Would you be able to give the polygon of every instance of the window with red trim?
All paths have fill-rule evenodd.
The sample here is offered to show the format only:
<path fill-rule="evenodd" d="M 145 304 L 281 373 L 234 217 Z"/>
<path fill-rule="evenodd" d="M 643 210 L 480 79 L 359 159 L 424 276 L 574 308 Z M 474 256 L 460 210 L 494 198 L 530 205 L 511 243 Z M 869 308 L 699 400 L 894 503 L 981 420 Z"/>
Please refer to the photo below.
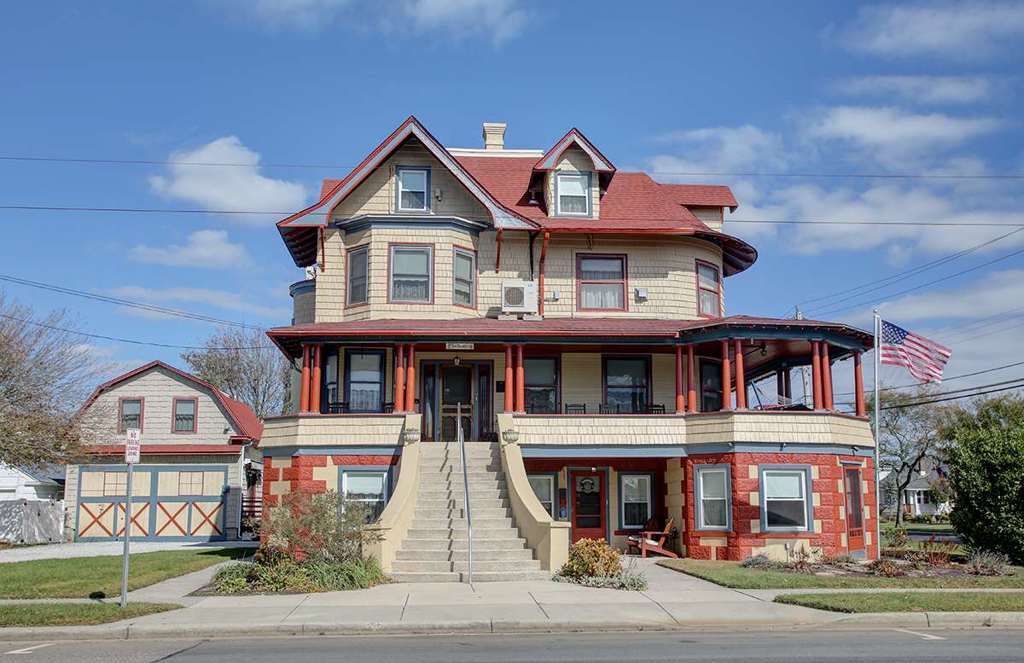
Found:
<path fill-rule="evenodd" d="M 119 401 L 119 414 L 118 419 L 119 425 L 118 432 L 124 432 L 130 429 L 142 429 L 142 399 L 123 399 Z"/>
<path fill-rule="evenodd" d="M 198 403 L 197 399 L 193 398 L 175 398 L 173 402 L 174 427 L 173 433 L 192 433 L 196 432 L 197 409 Z"/>
<path fill-rule="evenodd" d="M 577 256 L 578 306 L 579 310 L 626 310 L 626 257 L 622 255 L 581 254 Z"/>
<path fill-rule="evenodd" d="M 706 316 L 721 317 L 721 281 L 719 269 L 713 265 L 699 261 L 696 263 L 697 273 L 698 301 L 698 314 Z"/>

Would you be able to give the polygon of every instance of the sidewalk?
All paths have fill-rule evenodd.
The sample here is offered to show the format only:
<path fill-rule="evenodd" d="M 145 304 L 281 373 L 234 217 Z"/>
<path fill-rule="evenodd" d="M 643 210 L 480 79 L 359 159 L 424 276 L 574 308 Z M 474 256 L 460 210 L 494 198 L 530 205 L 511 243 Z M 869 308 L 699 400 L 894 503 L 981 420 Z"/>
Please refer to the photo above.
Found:
<path fill-rule="evenodd" d="M 753 592 L 736 591 L 654 565 L 650 559 L 641 563 L 651 585 L 647 592 L 628 592 L 541 581 L 477 584 L 474 588 L 456 583 L 388 584 L 365 590 L 316 594 L 224 597 L 189 597 L 183 595 L 204 585 L 215 571 L 208 569 L 130 593 L 129 600 L 182 603 L 186 608 L 113 624 L 89 627 L 0 629 L 0 638 L 7 640 L 73 638 L 225 637 L 253 635 L 407 633 L 488 633 L 699 629 L 737 630 L 821 627 L 927 627 L 939 622 L 949 626 L 1024 625 L 1024 616 L 1018 613 L 960 616 L 948 614 L 933 618 L 926 614 L 845 615 L 776 603 Z"/>

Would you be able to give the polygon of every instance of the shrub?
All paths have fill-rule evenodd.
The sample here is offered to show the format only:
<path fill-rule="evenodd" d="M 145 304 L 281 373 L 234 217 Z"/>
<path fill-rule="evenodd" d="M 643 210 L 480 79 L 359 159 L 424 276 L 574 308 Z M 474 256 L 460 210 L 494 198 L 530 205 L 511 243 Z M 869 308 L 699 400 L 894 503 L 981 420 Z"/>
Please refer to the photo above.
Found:
<path fill-rule="evenodd" d="M 870 563 L 869 568 L 875 575 L 886 577 L 896 577 L 904 575 L 904 571 L 898 564 L 891 560 L 883 558 Z"/>
<path fill-rule="evenodd" d="M 336 591 L 367 588 L 381 583 L 386 579 L 376 560 L 372 558 L 343 562 L 297 562 L 287 557 L 265 556 L 262 561 L 232 564 L 220 570 L 215 577 L 213 585 L 217 592 L 226 594 L 251 593 L 298 593 Z"/>
<path fill-rule="evenodd" d="M 1009 558 L 1003 553 L 976 550 L 972 551 L 967 561 L 967 565 L 970 572 L 975 575 L 986 576 L 1001 576 L 1007 574 L 1009 562 Z"/>
<path fill-rule="evenodd" d="M 858 562 L 855 558 L 848 554 L 831 555 L 823 554 L 820 559 L 820 563 L 824 565 L 834 566 L 848 564 L 854 564 Z"/>
<path fill-rule="evenodd" d="M 979 403 L 973 412 L 961 411 L 941 433 L 947 443 L 948 479 L 954 499 L 950 520 L 963 542 L 971 548 L 1001 552 L 1017 563 L 1024 562 L 1024 400 L 1012 397 L 990 399 Z"/>
<path fill-rule="evenodd" d="M 788 565 L 793 571 L 800 573 L 809 573 L 813 571 L 813 555 L 810 550 L 804 547 L 801 547 L 794 551 L 792 558 Z"/>
<path fill-rule="evenodd" d="M 911 544 L 911 539 L 905 527 L 897 526 L 892 529 L 888 535 L 888 546 L 892 548 L 900 549 L 909 547 Z"/>
<path fill-rule="evenodd" d="M 747 558 L 741 562 L 741 566 L 745 568 L 766 569 L 774 568 L 778 566 L 778 562 L 773 561 L 765 553 L 760 553 Z"/>
<path fill-rule="evenodd" d="M 361 560 L 363 545 L 373 540 L 373 535 L 366 531 L 365 525 L 369 514 L 364 504 L 347 500 L 335 491 L 316 493 L 308 491 L 297 491 L 283 497 L 280 505 L 271 508 L 265 525 L 266 549 L 262 554 L 273 557 L 284 556 L 296 561 L 304 561 L 328 563 L 343 563 Z"/>
<path fill-rule="evenodd" d="M 602 539 L 581 539 L 571 546 L 567 561 L 559 571 L 559 575 L 572 579 L 578 579 L 586 577 L 615 577 L 621 574 L 620 554 Z"/>
<path fill-rule="evenodd" d="M 956 551 L 956 547 L 953 543 L 937 541 L 933 535 L 928 541 L 922 543 L 921 550 L 927 563 L 932 566 L 939 567 L 949 567 L 951 555 Z"/>

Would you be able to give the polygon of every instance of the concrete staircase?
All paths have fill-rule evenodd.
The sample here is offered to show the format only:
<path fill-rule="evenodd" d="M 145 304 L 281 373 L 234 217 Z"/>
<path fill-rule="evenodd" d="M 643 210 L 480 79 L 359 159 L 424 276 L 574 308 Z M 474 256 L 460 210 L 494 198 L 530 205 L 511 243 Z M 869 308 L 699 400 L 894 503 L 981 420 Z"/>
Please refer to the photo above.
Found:
<path fill-rule="evenodd" d="M 458 443 L 422 442 L 420 454 L 420 481 L 413 520 L 392 567 L 391 578 L 398 582 L 460 582 L 466 579 L 468 564 L 467 523 L 464 510 L 463 476 Z M 550 573 L 542 570 L 512 520 L 498 442 L 466 442 L 470 504 L 473 518 L 474 582 L 531 580 L 550 579 Z"/>

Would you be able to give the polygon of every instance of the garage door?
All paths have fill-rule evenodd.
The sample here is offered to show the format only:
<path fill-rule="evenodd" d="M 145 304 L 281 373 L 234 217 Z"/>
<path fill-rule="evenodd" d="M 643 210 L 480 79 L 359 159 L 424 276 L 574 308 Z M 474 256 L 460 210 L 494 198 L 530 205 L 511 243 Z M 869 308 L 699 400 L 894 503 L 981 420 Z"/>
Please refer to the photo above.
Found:
<path fill-rule="evenodd" d="M 224 522 L 227 491 L 228 465 L 172 465 L 168 466 L 138 465 L 133 470 L 131 533 L 133 540 L 211 541 L 224 539 Z M 124 536 L 126 516 L 127 471 L 123 465 L 109 466 L 81 466 L 79 473 L 78 500 L 76 519 L 76 540 L 113 540 Z"/>

